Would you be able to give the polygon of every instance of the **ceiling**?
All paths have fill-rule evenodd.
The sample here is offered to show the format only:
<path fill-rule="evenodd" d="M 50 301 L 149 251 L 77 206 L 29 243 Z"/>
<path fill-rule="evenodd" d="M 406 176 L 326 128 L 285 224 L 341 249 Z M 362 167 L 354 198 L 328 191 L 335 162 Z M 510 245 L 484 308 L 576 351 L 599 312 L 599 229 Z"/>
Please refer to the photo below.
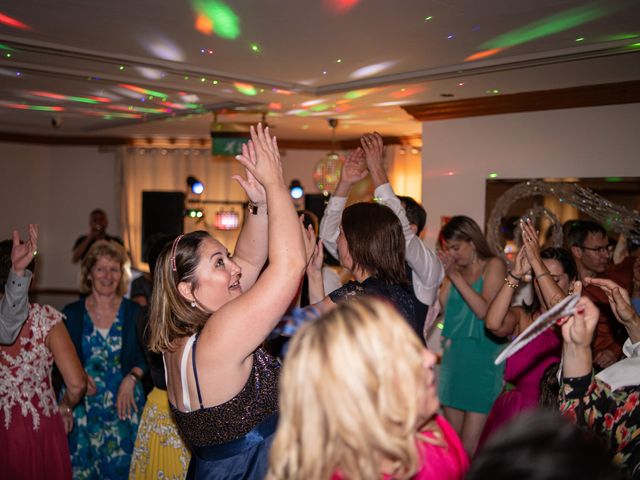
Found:
<path fill-rule="evenodd" d="M 107 2 L 80 0 L 19 0 L 0 6 L 0 132 L 42 135 L 131 137 L 170 136 L 208 137 L 215 111 L 225 127 L 260 120 L 262 112 L 281 138 L 302 139 L 328 139 L 328 118 L 338 118 L 337 138 L 351 138 L 375 129 L 386 135 L 420 136 L 420 124 L 403 110 L 402 106 L 640 79 L 640 3 L 636 0 L 579 1 L 571 0 L 253 0 L 111 0 Z"/>

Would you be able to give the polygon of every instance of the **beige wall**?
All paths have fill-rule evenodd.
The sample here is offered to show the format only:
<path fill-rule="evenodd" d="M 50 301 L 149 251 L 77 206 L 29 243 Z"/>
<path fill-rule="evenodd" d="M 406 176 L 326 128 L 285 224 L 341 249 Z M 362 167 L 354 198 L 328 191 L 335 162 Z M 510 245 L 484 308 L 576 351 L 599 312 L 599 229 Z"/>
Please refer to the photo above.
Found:
<path fill-rule="evenodd" d="M 485 220 L 485 187 L 488 174 L 495 172 L 502 178 L 556 178 L 573 177 L 640 176 L 640 131 L 637 126 L 640 116 L 640 104 L 622 105 L 479 117 L 423 123 L 423 204 L 428 212 L 426 243 L 432 247 L 439 231 L 441 217 L 462 214 L 472 217 L 482 226 Z"/>

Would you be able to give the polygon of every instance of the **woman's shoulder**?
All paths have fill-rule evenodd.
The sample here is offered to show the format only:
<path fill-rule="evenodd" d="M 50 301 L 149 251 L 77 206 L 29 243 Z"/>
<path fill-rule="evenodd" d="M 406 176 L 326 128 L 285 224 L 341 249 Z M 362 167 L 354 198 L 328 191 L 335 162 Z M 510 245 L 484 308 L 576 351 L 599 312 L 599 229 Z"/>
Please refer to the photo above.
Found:
<path fill-rule="evenodd" d="M 76 301 L 68 304 L 64 306 L 62 312 L 68 319 L 72 319 L 77 316 L 83 316 L 85 309 L 85 298 L 83 297 Z"/>

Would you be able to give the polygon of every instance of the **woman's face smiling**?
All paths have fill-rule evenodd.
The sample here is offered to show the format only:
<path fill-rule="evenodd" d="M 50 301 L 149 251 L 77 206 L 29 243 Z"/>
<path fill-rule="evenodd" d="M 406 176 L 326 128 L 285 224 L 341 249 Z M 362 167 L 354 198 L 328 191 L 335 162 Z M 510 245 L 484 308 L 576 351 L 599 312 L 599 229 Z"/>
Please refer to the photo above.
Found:
<path fill-rule="evenodd" d="M 90 279 L 93 292 L 102 295 L 107 295 L 107 296 L 116 294 L 122 275 L 122 269 L 120 263 L 116 260 L 107 256 L 100 256 L 93 266 L 89 274 Z"/>
<path fill-rule="evenodd" d="M 208 312 L 214 312 L 231 300 L 237 297 L 243 292 L 239 281 L 241 276 L 241 269 L 229 256 L 227 249 L 219 242 L 211 238 L 204 238 L 198 250 L 200 258 L 195 274 L 197 285 L 193 291 L 193 296 L 199 307 Z"/>

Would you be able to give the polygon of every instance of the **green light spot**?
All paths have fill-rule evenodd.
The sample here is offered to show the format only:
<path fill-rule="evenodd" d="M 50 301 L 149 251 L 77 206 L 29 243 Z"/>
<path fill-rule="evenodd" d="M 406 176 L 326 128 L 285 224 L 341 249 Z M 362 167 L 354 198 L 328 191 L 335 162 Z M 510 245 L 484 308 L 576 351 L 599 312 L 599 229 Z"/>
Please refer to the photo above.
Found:
<path fill-rule="evenodd" d="M 217 80 L 213 80 L 212 82 L 215 86 L 216 85 L 219 83 Z"/>
<path fill-rule="evenodd" d="M 349 99 L 351 100 L 363 97 L 364 96 L 371 92 L 371 90 L 369 89 L 364 89 L 360 90 L 356 90 L 347 92 L 344 96 L 345 99 Z"/>
<path fill-rule="evenodd" d="M 583 37 L 578 37 L 580 38 L 576 38 L 575 41 L 576 42 L 581 42 L 585 40 L 585 38 Z"/>
<path fill-rule="evenodd" d="M 250 45 L 251 50 L 256 53 L 260 53 L 261 51 L 260 47 L 256 44 L 255 43 Z"/>
<path fill-rule="evenodd" d="M 487 176 L 490 178 L 496 178 L 498 177 L 498 173 L 497 173 L 493 172 L 495 173 L 491 173 Z"/>
<path fill-rule="evenodd" d="M 121 71 L 125 70 L 125 68 L 122 64 L 120 67 L 119 65 L 119 70 Z"/>
<path fill-rule="evenodd" d="M 640 48 L 640 43 L 633 43 L 635 44 L 631 44 L 627 47 L 632 48 Z"/>
<path fill-rule="evenodd" d="M 607 41 L 615 41 L 626 40 L 630 39 L 637 38 L 640 36 L 640 34 L 636 33 L 628 33 L 624 34 L 619 34 L 610 36 L 604 39 Z"/>
<path fill-rule="evenodd" d="M 192 0 L 192 4 L 197 12 L 207 17 L 211 22 L 214 29 L 214 33 L 223 38 L 230 39 L 236 39 L 240 34 L 239 19 L 235 12 L 224 2 L 217 0 Z"/>
<path fill-rule="evenodd" d="M 107 120 L 111 120 L 113 118 L 112 115 L 105 115 L 104 114 L 103 119 Z"/>
<path fill-rule="evenodd" d="M 329 105 L 327 104 L 320 104 L 312 106 L 309 109 L 315 112 L 319 112 L 327 110 L 329 107 Z"/>
<path fill-rule="evenodd" d="M 10 51 L 14 51 L 14 49 L 6 45 L 2 44 L 0 44 L 0 50 Z"/>
<path fill-rule="evenodd" d="M 189 76 L 184 76 L 184 78 L 183 76 L 184 80 L 189 80 Z"/>
<path fill-rule="evenodd" d="M 11 58 L 12 57 L 11 53 L 7 53 L 5 56 L 8 58 Z"/>
<path fill-rule="evenodd" d="M 605 180 L 607 182 L 622 182 L 623 180 L 623 178 L 619 177 L 606 177 Z"/>
<path fill-rule="evenodd" d="M 42 106 L 28 106 L 29 110 L 40 111 L 60 111 L 60 108 L 58 107 Z"/>
<path fill-rule="evenodd" d="M 67 99 L 71 101 L 82 103 L 95 104 L 101 103 L 95 100 L 83 97 L 69 96 Z"/>
<path fill-rule="evenodd" d="M 248 96 L 253 96 L 257 95 L 257 91 L 255 87 L 253 85 L 241 83 L 235 83 L 234 86 L 238 92 Z"/>
<path fill-rule="evenodd" d="M 546 17 L 534 22 L 496 37 L 482 44 L 479 48 L 481 50 L 487 50 L 499 48 L 506 48 L 521 44 L 543 37 L 574 28 L 581 25 L 602 17 L 611 12 L 613 8 L 602 5 L 591 4 L 572 9 L 553 15 Z"/>
<path fill-rule="evenodd" d="M 205 82 L 206 80 L 203 76 L 200 80 L 201 82 Z"/>
<path fill-rule="evenodd" d="M 426 17 L 425 17 L 424 21 L 426 22 L 431 20 L 433 17 L 434 16 L 428 16 Z"/>
<path fill-rule="evenodd" d="M 337 58 L 336 63 L 341 63 L 342 61 L 342 59 L 338 59 Z"/>
<path fill-rule="evenodd" d="M 442 330 L 444 327 L 444 323 L 442 322 L 438 322 L 437 325 L 436 325 L 438 329 Z"/>
<path fill-rule="evenodd" d="M 500 93 L 498 89 L 490 89 L 492 90 L 487 90 L 486 93 L 491 94 L 498 94 Z"/>

